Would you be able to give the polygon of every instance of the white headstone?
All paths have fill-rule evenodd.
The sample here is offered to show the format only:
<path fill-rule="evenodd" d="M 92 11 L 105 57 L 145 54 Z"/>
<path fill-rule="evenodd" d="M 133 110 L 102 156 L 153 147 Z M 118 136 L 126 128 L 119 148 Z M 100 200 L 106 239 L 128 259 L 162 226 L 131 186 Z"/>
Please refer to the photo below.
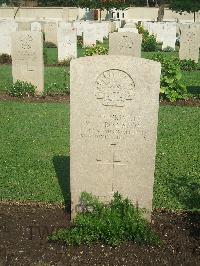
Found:
<path fill-rule="evenodd" d="M 176 24 L 172 23 L 166 23 L 164 27 L 163 41 L 162 50 L 168 47 L 170 47 L 174 49 L 175 51 L 176 37 Z"/>
<path fill-rule="evenodd" d="M 61 27 L 63 30 L 67 30 L 67 31 L 72 29 L 72 23 L 70 22 L 61 21 L 61 23 L 60 21 L 58 25 L 60 29 Z"/>
<path fill-rule="evenodd" d="M 137 57 L 141 57 L 141 49 L 142 37 L 141 35 L 137 33 L 127 32 L 115 32 L 109 34 L 109 54 L 112 55 L 125 55 Z"/>
<path fill-rule="evenodd" d="M 44 25 L 45 41 L 47 42 L 51 42 L 55 44 L 57 44 L 57 23 L 55 22 L 46 22 Z"/>
<path fill-rule="evenodd" d="M 88 23 L 84 25 L 83 40 L 83 45 L 84 47 L 96 45 L 96 28 L 94 24 L 95 23 Z"/>
<path fill-rule="evenodd" d="M 31 25 L 31 31 L 37 31 L 41 32 L 42 30 L 41 23 L 37 22 L 32 22 Z"/>
<path fill-rule="evenodd" d="M 161 68 L 160 63 L 148 60 L 126 56 L 94 56 L 72 60 L 71 64 L 70 125 L 70 175 L 72 211 L 73 218 L 79 206 L 79 197 L 81 193 L 85 191 L 97 196 L 104 202 L 110 201 L 113 196 L 114 192 L 119 192 L 123 197 L 127 197 L 137 206 L 151 211 L 152 206 L 156 146 L 156 141 L 159 103 L 160 80 Z"/>
<path fill-rule="evenodd" d="M 0 54 L 6 54 L 11 55 L 11 35 L 12 33 L 17 31 L 18 27 L 18 24 L 16 22 L 12 21 L 0 21 Z"/>
<path fill-rule="evenodd" d="M 118 32 L 129 32 L 138 33 L 138 30 L 135 28 L 130 28 L 126 27 L 128 28 L 120 28 L 119 27 Z"/>
<path fill-rule="evenodd" d="M 102 43 L 103 43 L 104 33 L 104 25 L 103 25 L 100 23 L 95 23 L 96 29 L 96 40 Z"/>
<path fill-rule="evenodd" d="M 74 21 L 73 24 L 73 29 L 74 27 L 77 31 L 77 36 L 82 36 L 84 27 L 84 22 L 80 21 Z"/>
<path fill-rule="evenodd" d="M 180 26 L 181 35 L 180 40 L 180 44 L 179 57 L 181 60 L 186 59 L 186 60 L 190 59 L 196 61 L 194 62 L 198 62 L 199 58 L 200 39 L 200 26 L 195 24 L 185 24 Z"/>
<path fill-rule="evenodd" d="M 57 37 L 58 43 L 58 61 L 61 61 L 77 57 L 77 38 L 76 29 L 70 30 L 63 30 L 62 28 L 58 28 L 58 33 Z"/>
<path fill-rule="evenodd" d="M 36 93 L 41 94 L 43 90 L 44 86 L 44 74 L 43 51 L 43 36 L 41 32 L 33 31 L 34 32 L 28 31 L 19 31 L 21 32 L 16 32 L 12 34 L 12 68 L 13 82 L 16 82 L 18 80 L 28 82 L 36 86 Z"/>

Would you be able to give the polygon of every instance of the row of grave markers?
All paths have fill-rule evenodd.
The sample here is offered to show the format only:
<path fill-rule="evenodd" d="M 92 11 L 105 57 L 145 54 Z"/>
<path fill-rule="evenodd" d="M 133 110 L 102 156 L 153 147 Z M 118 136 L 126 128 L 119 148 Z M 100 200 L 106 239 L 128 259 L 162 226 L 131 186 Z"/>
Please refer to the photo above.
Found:
<path fill-rule="evenodd" d="M 20 32 L 14 32 L 12 35 L 12 52 L 11 50 L 12 58 L 12 67 L 13 81 L 16 82 L 17 80 L 26 81 L 31 83 L 36 86 L 37 89 L 36 93 L 41 94 L 43 90 L 44 84 L 44 74 L 43 51 L 43 36 L 41 32 L 22 31 Z M 130 33 L 119 33 L 115 32 L 109 34 L 109 55 L 128 55 L 136 57 L 141 57 L 141 50 L 142 36 L 138 34 Z M 67 31 L 67 35 L 63 35 L 60 37 L 60 41 L 58 45 L 58 56 L 62 58 L 67 55 L 73 56 L 72 55 L 73 52 L 74 59 L 77 55 L 77 38 L 75 30 Z"/>
<path fill-rule="evenodd" d="M 46 42 L 50 42 L 59 45 L 59 42 L 63 43 L 63 40 L 65 40 L 67 34 L 72 35 L 73 33 L 67 33 L 70 31 L 74 30 L 74 33 L 78 36 L 83 36 L 83 42 L 84 46 L 88 46 L 95 45 L 96 41 L 103 42 L 103 38 L 108 38 L 109 33 L 115 31 L 119 25 L 114 22 L 91 22 L 87 21 L 79 22 L 77 21 L 72 23 L 70 22 L 31 22 L 33 23 L 27 22 L 21 22 L 9 21 L 5 20 L 0 22 L 0 54 L 6 54 L 11 55 L 11 33 L 18 31 L 33 31 L 44 32 L 45 40 Z M 74 36 L 71 38 L 74 40 Z M 62 48 L 63 44 L 60 44 Z M 65 59 L 66 57 L 62 58 Z"/>
<path fill-rule="evenodd" d="M 118 191 L 123 197 L 128 197 L 135 205 L 146 209 L 150 212 L 152 208 L 153 187 L 155 162 L 160 83 L 161 68 L 160 63 L 132 56 L 116 55 L 85 57 L 72 60 L 70 67 L 70 170 L 70 179 L 72 218 L 80 207 L 79 198 L 81 192 L 86 191 L 98 196 L 100 200 L 106 202 L 110 201 L 114 193 Z M 43 81 L 43 43 L 42 33 L 22 31 L 13 33 L 12 40 L 16 46 L 12 46 L 13 66 L 13 73 L 14 79 L 25 80 L 37 85 L 38 91 L 42 89 Z M 111 33 L 111 44 L 119 35 L 121 50 L 111 51 L 119 53 L 131 48 L 125 44 L 130 41 L 123 33 Z M 127 33 L 130 39 L 134 39 L 132 33 Z M 141 44 L 141 36 L 139 36 L 138 45 Z"/>
<path fill-rule="evenodd" d="M 20 31 L 12 33 L 12 41 L 13 81 L 22 80 L 30 82 L 37 87 L 37 93 L 40 94 L 43 90 L 44 85 L 43 68 L 43 36 L 41 32 L 35 31 Z M 109 34 L 109 55 L 124 55 L 137 57 L 141 57 L 141 50 L 142 36 L 136 33 L 128 32 L 115 32 Z M 179 55 L 180 59 L 191 59 L 198 62 L 199 55 L 200 37 L 196 25 L 180 25 L 181 34 Z M 77 35 L 75 29 L 67 30 L 64 29 L 59 31 L 58 38 L 58 58 L 60 61 L 65 59 L 77 57 Z M 11 50 L 11 43 L 10 45 L 9 44 Z"/>
<path fill-rule="evenodd" d="M 45 32 L 45 41 L 55 43 L 58 47 L 58 61 L 62 61 L 69 58 L 77 58 L 77 36 L 83 36 L 83 46 L 91 46 L 96 44 L 96 41 L 103 42 L 103 39 L 108 37 L 109 33 L 115 31 L 120 25 L 116 27 L 116 23 L 110 22 L 96 22 L 82 21 L 84 22 L 77 21 L 75 22 L 58 22 L 60 23 L 52 22 L 45 23 L 33 22 L 28 24 L 33 31 Z M 197 23 L 193 24 L 179 24 L 178 26 L 174 23 L 167 23 L 143 22 L 143 25 L 150 33 L 155 35 L 158 42 L 162 42 L 162 49 L 169 47 L 175 49 L 176 35 L 180 33 L 180 48 L 179 55 L 180 59 L 191 59 L 198 63 L 200 40 L 200 24 Z M 0 23 L 0 54 L 5 53 L 11 55 L 11 34 L 19 29 L 19 24 L 13 21 L 4 21 Z M 133 23 L 128 23 L 122 28 L 118 28 L 118 32 L 123 32 L 124 34 L 128 32 L 137 33 L 136 25 Z M 22 31 L 29 28 L 22 23 L 20 27 L 21 31 Z M 114 45 L 117 46 L 118 42 Z"/>
<path fill-rule="evenodd" d="M 160 80 L 161 68 L 160 63 L 140 58 L 142 37 L 138 33 L 126 32 L 115 32 L 109 34 L 109 55 L 103 56 L 86 57 L 72 60 L 70 67 L 70 162 L 70 174 L 72 213 L 72 218 L 79 208 L 79 197 L 82 191 L 87 191 L 97 196 L 104 202 L 110 201 L 114 193 L 118 191 L 122 196 L 127 197 L 136 205 L 151 211 L 152 205 L 154 174 L 155 164 L 156 142 L 159 102 Z M 12 71 L 14 81 L 21 80 L 30 82 L 36 86 L 38 95 L 42 92 L 44 81 L 43 46 L 43 36 L 41 32 L 22 31 L 12 33 Z"/>

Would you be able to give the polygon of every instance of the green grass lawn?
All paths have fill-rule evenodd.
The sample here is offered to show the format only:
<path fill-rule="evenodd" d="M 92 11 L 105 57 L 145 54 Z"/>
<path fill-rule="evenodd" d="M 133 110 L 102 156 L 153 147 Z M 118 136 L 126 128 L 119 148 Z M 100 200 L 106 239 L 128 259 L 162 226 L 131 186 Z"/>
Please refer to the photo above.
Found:
<path fill-rule="evenodd" d="M 1 177 L 0 182 L 0 200 L 37 201 L 52 203 L 59 203 L 68 202 L 69 196 L 69 105 L 48 103 L 44 104 L 5 102 L 0 102 L 0 123 L 4 126 L 0 127 L 1 145 L 0 168 Z M 200 170 L 200 166 L 198 162 L 200 137 L 199 132 L 199 124 L 200 108 L 190 107 L 161 106 L 159 114 L 159 119 L 157 151 L 154 197 L 154 208 L 181 209 L 200 209 L 200 201 L 199 197 L 200 189 L 200 181 L 199 176 Z"/>
<path fill-rule="evenodd" d="M 44 75 L 45 83 L 45 88 L 44 92 L 47 93 L 61 93 L 59 94 L 65 93 L 69 91 L 69 85 L 70 81 L 69 72 L 69 67 L 45 67 Z M 4 93 L 6 92 L 6 88 L 9 88 L 12 84 L 12 67 L 9 65 L 4 65 L 0 66 L 0 93 Z"/>

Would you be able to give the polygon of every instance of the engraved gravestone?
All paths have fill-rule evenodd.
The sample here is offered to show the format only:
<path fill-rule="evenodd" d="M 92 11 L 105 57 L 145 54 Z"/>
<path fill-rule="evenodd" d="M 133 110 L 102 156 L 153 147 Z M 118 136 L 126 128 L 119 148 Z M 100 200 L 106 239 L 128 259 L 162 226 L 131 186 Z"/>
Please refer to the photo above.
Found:
<path fill-rule="evenodd" d="M 61 61 L 66 60 L 72 58 L 76 58 L 77 56 L 77 38 L 76 29 L 68 30 L 66 30 L 62 28 L 58 28 L 58 33 L 57 37 L 58 43 L 58 61 Z"/>
<path fill-rule="evenodd" d="M 101 23 L 95 23 L 96 31 L 96 40 L 102 43 L 103 43 L 104 34 L 104 30 Z"/>
<path fill-rule="evenodd" d="M 12 33 L 17 31 L 18 27 L 18 24 L 16 22 L 12 21 L 0 21 L 0 54 L 6 54 L 11 55 L 11 35 Z"/>
<path fill-rule="evenodd" d="M 96 45 L 96 28 L 94 23 L 86 23 L 84 24 L 83 35 L 83 45 L 84 47 Z"/>
<path fill-rule="evenodd" d="M 30 31 L 31 29 L 31 23 L 29 22 L 24 21 L 20 21 L 19 23 L 18 21 L 18 30 L 21 31 Z"/>
<path fill-rule="evenodd" d="M 124 55 L 137 57 L 141 57 L 141 49 L 142 37 L 140 34 L 129 32 L 115 32 L 109 34 L 109 54 L 112 55 Z"/>
<path fill-rule="evenodd" d="M 17 80 L 29 82 L 36 86 L 36 94 L 41 94 L 43 90 L 44 84 L 44 76 L 43 53 L 43 37 L 41 32 L 21 31 L 23 32 L 16 32 L 12 34 L 12 69 L 13 81 L 16 82 Z"/>
<path fill-rule="evenodd" d="M 57 23 L 55 22 L 46 22 L 44 25 L 45 41 L 46 42 L 51 42 L 57 45 Z"/>
<path fill-rule="evenodd" d="M 172 49 L 175 50 L 176 38 L 176 23 L 172 23 L 172 22 L 170 23 L 166 23 L 164 24 L 163 35 L 163 39 L 162 50 L 163 50 L 168 47 L 174 48 Z"/>
<path fill-rule="evenodd" d="M 42 28 L 41 23 L 37 22 L 32 22 L 31 25 L 31 31 L 37 31 L 41 32 L 42 30 Z"/>
<path fill-rule="evenodd" d="M 71 177 L 70 181 L 71 185 L 72 215 L 73 218 L 79 208 L 79 197 L 82 191 L 86 191 L 99 197 L 99 199 L 105 202 L 109 201 L 113 195 L 117 191 L 125 197 L 127 197 L 140 207 L 151 211 L 152 205 L 154 173 L 156 146 L 157 123 L 159 103 L 160 75 L 161 70 L 160 63 L 130 56 L 110 56 L 98 56 L 75 59 L 71 61 L 71 101 L 71 120 L 70 124 L 71 130 L 71 151 L 70 149 L 71 163 L 70 169 Z"/>
<path fill-rule="evenodd" d="M 179 57 L 181 60 L 185 59 L 189 60 L 190 59 L 196 61 L 194 62 L 198 62 L 199 58 L 199 32 L 200 26 L 198 26 L 194 24 L 183 24 L 181 25 L 180 26 L 180 30 L 181 34 L 180 39 L 180 44 Z"/>

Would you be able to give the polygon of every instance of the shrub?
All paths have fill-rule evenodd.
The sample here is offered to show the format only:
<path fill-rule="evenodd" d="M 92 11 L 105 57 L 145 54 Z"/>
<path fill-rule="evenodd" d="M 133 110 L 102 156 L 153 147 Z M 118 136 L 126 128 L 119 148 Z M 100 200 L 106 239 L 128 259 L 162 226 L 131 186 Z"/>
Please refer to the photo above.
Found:
<path fill-rule="evenodd" d="M 58 66 L 70 66 L 70 61 L 71 63 L 72 58 L 69 58 L 58 62 Z"/>
<path fill-rule="evenodd" d="M 51 42 L 44 42 L 44 48 L 57 48 L 57 45 Z"/>
<path fill-rule="evenodd" d="M 14 84 L 13 83 L 11 87 L 8 91 L 9 95 L 17 97 L 30 96 L 34 96 L 35 94 L 36 87 L 30 83 L 22 81 L 17 80 Z"/>
<path fill-rule="evenodd" d="M 94 46 L 86 48 L 85 52 L 85 56 L 101 55 L 104 55 L 108 54 L 108 49 L 100 45 L 95 45 L 97 46 Z"/>
<path fill-rule="evenodd" d="M 161 51 L 166 52 L 173 52 L 174 50 L 172 47 L 168 46 L 166 47 Z"/>
<path fill-rule="evenodd" d="M 180 66 L 181 70 L 189 71 L 198 70 L 198 62 L 197 64 L 194 60 L 188 59 L 190 60 L 183 59 L 185 60 L 180 60 Z"/>
<path fill-rule="evenodd" d="M 4 54 L 0 54 L 0 64 L 11 64 L 12 63 L 12 59 L 10 55 L 6 54 L 2 53 Z"/>
<path fill-rule="evenodd" d="M 83 37 L 81 36 L 77 36 L 77 45 L 82 47 L 83 45 Z"/>
<path fill-rule="evenodd" d="M 153 51 L 157 51 L 158 49 L 156 39 L 154 35 L 149 35 L 145 37 L 143 37 L 142 43 L 142 47 L 143 51 L 149 52 Z"/>
<path fill-rule="evenodd" d="M 188 99 L 187 91 L 186 87 L 182 82 L 181 77 L 182 79 L 182 74 L 180 70 L 179 61 L 178 59 L 174 58 L 167 58 L 163 55 L 160 53 L 158 54 L 153 56 L 152 59 L 153 60 L 160 62 L 162 67 L 161 74 L 161 89 L 160 91 L 161 99 L 166 99 L 172 102 L 177 100 L 180 99 Z"/>
<path fill-rule="evenodd" d="M 156 51 L 158 50 L 158 46 L 157 48 L 158 42 L 157 44 L 156 39 L 154 35 L 150 35 L 148 31 L 143 28 L 143 26 L 139 25 L 136 26 L 138 30 L 139 35 L 140 34 L 142 34 L 142 50 L 147 52 Z"/>
<path fill-rule="evenodd" d="M 52 234 L 49 240 L 58 241 L 56 240 L 63 241 L 70 245 L 91 244 L 97 242 L 107 244 L 112 246 L 116 246 L 125 241 L 132 241 L 149 244 L 158 244 L 160 243 L 159 239 L 152 231 L 149 224 L 142 216 L 142 211 L 134 207 L 128 199 L 124 199 L 116 192 L 112 201 L 108 205 L 99 202 L 97 198 L 85 192 L 81 196 L 81 210 L 83 211 L 78 213 L 74 221 L 74 226 L 68 229 L 60 229 Z"/>

